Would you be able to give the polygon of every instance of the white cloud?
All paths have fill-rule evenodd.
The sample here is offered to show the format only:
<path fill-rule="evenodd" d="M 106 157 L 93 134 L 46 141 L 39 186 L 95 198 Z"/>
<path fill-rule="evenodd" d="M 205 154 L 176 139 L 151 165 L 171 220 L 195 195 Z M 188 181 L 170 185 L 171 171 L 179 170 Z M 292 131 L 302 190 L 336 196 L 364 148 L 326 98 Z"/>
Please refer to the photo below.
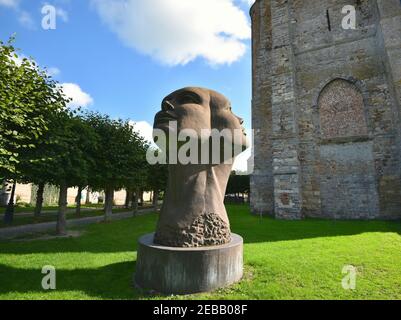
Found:
<path fill-rule="evenodd" d="M 204 58 L 209 64 L 229 64 L 238 60 L 243 56 L 246 50 L 246 46 L 242 41 L 250 38 L 251 34 L 250 25 L 246 13 L 235 4 L 235 0 L 103 0 L 92 0 L 92 3 L 102 19 L 119 37 L 125 44 L 168 65 L 184 65 L 200 57 Z"/>
<path fill-rule="evenodd" d="M 250 171 L 253 171 L 251 160 L 252 155 L 252 151 L 253 139 L 248 139 L 249 147 L 249 148 L 238 156 L 236 158 L 233 166 L 233 170 L 234 170 L 241 173 L 253 173 Z M 253 131 L 251 130 L 246 130 L 247 134 L 248 132 L 248 137 L 250 137 L 249 133 Z"/>
<path fill-rule="evenodd" d="M 35 29 L 35 22 L 30 13 L 21 9 L 20 6 L 20 0 L 0 0 L 0 6 L 4 6 L 12 9 L 16 12 L 18 21 L 22 26 L 27 28 L 30 29 Z"/>
<path fill-rule="evenodd" d="M 19 0 L 0 0 L 0 5 L 3 6 L 9 7 L 12 8 L 17 8 L 19 4 Z"/>
<path fill-rule="evenodd" d="M 248 171 L 249 165 L 249 161 L 251 157 L 251 148 L 249 148 L 238 156 L 237 157 L 235 160 L 233 167 L 233 170 L 238 171 L 236 172 L 247 173 Z"/>
<path fill-rule="evenodd" d="M 93 104 L 94 101 L 92 97 L 87 93 L 82 90 L 79 85 L 72 83 L 61 83 L 60 86 L 67 97 L 72 99 L 72 100 L 68 105 L 68 107 L 72 109 L 80 107 L 87 107 Z"/>
<path fill-rule="evenodd" d="M 140 121 L 138 122 L 131 122 L 131 123 L 134 127 L 134 131 L 138 133 L 153 146 L 156 147 L 156 145 L 153 141 L 153 126 L 147 122 L 145 121 Z"/>
<path fill-rule="evenodd" d="M 68 104 L 68 108 L 74 109 L 80 107 L 88 107 L 94 103 L 94 99 L 87 93 L 82 90 L 78 84 L 72 83 L 62 83 L 57 86 L 61 87 L 66 97 L 67 97 L 73 100 Z M 10 56 L 10 59 L 14 61 L 19 67 L 22 63 L 23 59 L 28 59 L 31 63 L 35 63 L 37 67 L 38 66 L 37 62 L 31 58 L 29 58 L 22 54 L 20 54 L 17 58 L 14 56 Z M 51 67 L 46 69 L 45 70 L 49 76 L 54 77 L 60 74 L 62 72 L 56 67 Z"/>
<path fill-rule="evenodd" d="M 34 29 L 35 27 L 35 23 L 30 13 L 26 11 L 20 11 L 18 14 L 18 22 L 23 26 L 29 29 Z"/>
<path fill-rule="evenodd" d="M 69 18 L 68 12 L 61 8 L 57 8 L 56 11 L 57 16 L 59 16 L 63 21 L 64 22 L 68 22 Z"/>

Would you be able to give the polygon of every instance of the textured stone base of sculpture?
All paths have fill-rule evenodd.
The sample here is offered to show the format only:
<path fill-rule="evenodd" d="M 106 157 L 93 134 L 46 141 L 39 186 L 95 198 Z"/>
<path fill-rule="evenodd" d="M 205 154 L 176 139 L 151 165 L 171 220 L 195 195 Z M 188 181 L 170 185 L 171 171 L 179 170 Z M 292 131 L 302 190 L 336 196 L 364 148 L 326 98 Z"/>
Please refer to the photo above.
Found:
<path fill-rule="evenodd" d="M 213 213 L 205 213 L 197 218 L 192 225 L 184 229 L 164 229 L 162 233 L 157 232 L 154 240 L 156 244 L 173 247 L 196 247 L 220 245 L 230 243 L 231 239 L 231 233 L 228 224 L 217 215 Z"/>
<path fill-rule="evenodd" d="M 140 239 L 139 243 L 135 279 L 135 285 L 146 291 L 167 294 L 188 294 L 204 292 L 208 292 L 231 285 L 241 280 L 243 273 L 243 239 L 239 236 L 235 234 L 231 234 L 231 240 L 228 244 L 217 246 L 190 248 L 164 247 L 154 244 L 154 234 L 148 234 Z"/>

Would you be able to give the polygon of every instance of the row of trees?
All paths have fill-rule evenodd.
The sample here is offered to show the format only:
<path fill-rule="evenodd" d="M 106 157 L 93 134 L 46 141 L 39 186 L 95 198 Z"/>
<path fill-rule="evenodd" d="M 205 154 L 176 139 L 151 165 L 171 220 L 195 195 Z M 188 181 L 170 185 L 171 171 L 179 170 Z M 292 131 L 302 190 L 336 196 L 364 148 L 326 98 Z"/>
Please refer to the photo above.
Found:
<path fill-rule="evenodd" d="M 32 61 L 27 59 L 20 60 L 13 45 L 13 38 L 7 43 L 0 43 L 0 182 L 6 180 L 12 185 L 11 195 L 4 218 L 6 223 L 13 222 L 15 186 L 17 182 L 32 183 L 38 185 L 37 200 L 35 212 L 37 216 L 41 214 L 44 188 L 47 183 L 59 186 L 59 209 L 57 229 L 58 234 L 66 234 L 67 191 L 69 187 L 78 187 L 77 203 L 80 203 L 82 189 L 89 185 L 92 189 L 105 190 L 105 219 L 110 219 L 112 212 L 114 190 L 125 188 L 133 198 L 137 197 L 140 189 L 152 189 L 157 198 L 159 191 L 165 187 L 166 171 L 164 167 L 150 167 L 145 159 L 149 145 L 134 129 L 129 120 L 115 120 L 106 115 L 94 112 L 71 111 L 67 107 L 69 100 L 64 94 L 59 84 L 50 77 Z M 133 200 L 134 205 L 138 201 Z"/>
<path fill-rule="evenodd" d="M 227 187 L 226 194 L 226 200 L 228 201 L 239 202 L 245 201 L 245 195 L 249 196 L 247 197 L 249 202 L 250 184 L 250 176 L 248 175 L 244 175 L 238 174 L 234 171 L 233 171 L 230 176 Z"/>

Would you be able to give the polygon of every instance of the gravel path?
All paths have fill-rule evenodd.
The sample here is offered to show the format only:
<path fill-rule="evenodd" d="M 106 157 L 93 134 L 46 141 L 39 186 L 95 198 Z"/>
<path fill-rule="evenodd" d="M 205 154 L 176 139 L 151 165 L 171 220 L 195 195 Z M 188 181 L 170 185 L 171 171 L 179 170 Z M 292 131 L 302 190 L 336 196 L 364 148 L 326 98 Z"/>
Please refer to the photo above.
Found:
<path fill-rule="evenodd" d="M 57 222 L 52 222 L 42 223 L 36 224 L 24 225 L 15 227 L 5 228 L 0 228 L 0 240 L 5 240 L 30 234 L 44 232 L 50 230 L 55 230 Z M 98 223 L 104 221 L 104 215 L 100 216 L 90 217 L 85 218 L 75 219 L 71 219 L 67 220 L 67 226 L 70 227 L 84 226 L 86 225 Z M 112 221 L 122 220 L 133 217 L 132 211 L 127 212 L 113 214 Z M 138 216 L 154 212 L 153 208 L 148 209 L 143 209 L 138 212 Z"/>
<path fill-rule="evenodd" d="M 20 217 L 33 217 L 35 213 L 31 212 L 17 212 L 13 214 L 15 215 L 13 216 Z M 57 215 L 59 211 L 55 210 L 44 210 L 40 212 L 42 213 L 40 214 L 53 215 Z M 81 212 L 86 212 L 98 210 L 100 210 L 103 208 L 81 208 Z M 74 208 L 68 208 L 67 211 L 67 213 L 73 213 L 77 210 Z M 1 213 L 0 215 L 0 219 L 2 219 L 4 217 L 4 213 Z"/>

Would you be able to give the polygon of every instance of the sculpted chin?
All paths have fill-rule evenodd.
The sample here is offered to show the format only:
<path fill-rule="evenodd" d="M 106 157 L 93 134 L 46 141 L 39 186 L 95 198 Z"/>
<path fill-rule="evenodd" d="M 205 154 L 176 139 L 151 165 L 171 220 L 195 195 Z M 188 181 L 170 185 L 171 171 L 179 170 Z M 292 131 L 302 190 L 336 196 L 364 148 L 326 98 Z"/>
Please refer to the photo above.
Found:
<path fill-rule="evenodd" d="M 169 164 L 169 174 L 168 185 L 160 215 L 154 242 L 160 245 L 174 247 L 195 247 L 221 245 L 231 242 L 230 224 L 224 204 L 224 198 L 228 180 L 232 169 L 233 164 L 228 164 L 222 159 L 220 164 Z M 178 133 L 185 129 L 191 129 L 197 132 L 200 138 L 202 129 L 233 130 L 241 130 L 242 134 L 240 141 L 240 152 L 247 148 L 246 136 L 242 126 L 243 120 L 233 114 L 229 100 L 222 95 L 212 90 L 201 88 L 192 87 L 178 90 L 167 96 L 162 103 L 162 109 L 155 117 L 154 128 L 163 130 L 168 134 L 171 121 L 176 121 Z M 232 153 L 232 159 L 239 154 Z"/>

